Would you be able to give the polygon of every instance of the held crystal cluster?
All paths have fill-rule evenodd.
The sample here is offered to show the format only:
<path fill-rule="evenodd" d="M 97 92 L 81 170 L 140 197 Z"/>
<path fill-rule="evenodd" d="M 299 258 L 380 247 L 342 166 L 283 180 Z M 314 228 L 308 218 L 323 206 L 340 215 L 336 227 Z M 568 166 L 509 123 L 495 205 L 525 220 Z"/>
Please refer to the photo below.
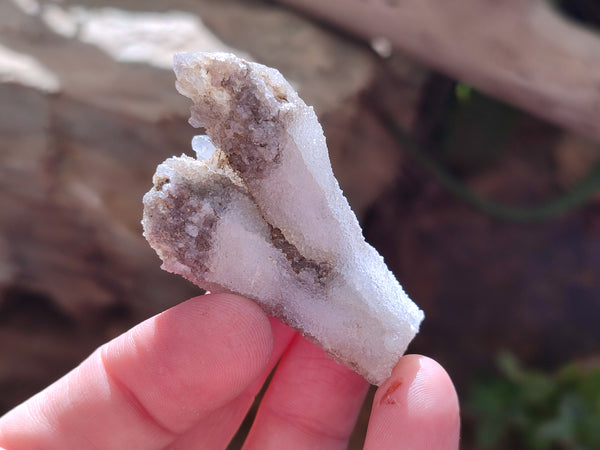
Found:
<path fill-rule="evenodd" d="M 254 300 L 269 314 L 275 316 L 320 346 L 331 356 L 362 374 L 371 383 L 379 385 L 391 374 L 392 369 L 418 330 L 423 314 L 408 297 L 377 251 L 365 242 L 359 225 L 333 174 L 322 129 L 312 108 L 306 105 L 278 71 L 225 53 L 179 53 L 173 58 L 179 92 L 192 100 L 190 124 L 205 129 L 207 136 L 196 136 L 192 143 L 198 157 L 172 157 L 159 165 L 153 179 L 154 187 L 144 197 L 144 235 L 163 261 L 163 269 L 180 275 L 211 292 L 234 292 Z"/>

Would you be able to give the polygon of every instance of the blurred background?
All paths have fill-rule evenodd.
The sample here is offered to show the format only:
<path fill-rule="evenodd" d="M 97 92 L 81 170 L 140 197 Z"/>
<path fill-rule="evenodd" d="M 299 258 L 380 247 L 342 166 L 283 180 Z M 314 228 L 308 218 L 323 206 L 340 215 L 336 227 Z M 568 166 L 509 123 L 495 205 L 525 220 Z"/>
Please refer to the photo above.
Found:
<path fill-rule="evenodd" d="M 327 136 L 334 172 L 363 226 L 367 240 L 377 247 L 414 301 L 426 312 L 426 320 L 409 351 L 429 355 L 444 365 L 457 385 L 463 412 L 463 448 L 600 449 L 600 81 L 600 3 L 596 0 L 458 0 L 454 2 L 377 0 L 289 1 L 235 0 L 0 0 L 0 415 L 71 369 L 96 347 L 142 320 L 200 292 L 183 279 L 160 271 L 158 258 L 141 236 L 141 196 L 150 188 L 154 167 L 172 154 L 189 153 L 194 129 L 187 124 L 189 102 L 175 91 L 170 58 L 180 50 L 229 51 L 279 69 L 317 111 Z M 349 448 L 361 448 L 369 411 L 366 405 Z M 238 448 L 252 416 L 230 447 Z"/>

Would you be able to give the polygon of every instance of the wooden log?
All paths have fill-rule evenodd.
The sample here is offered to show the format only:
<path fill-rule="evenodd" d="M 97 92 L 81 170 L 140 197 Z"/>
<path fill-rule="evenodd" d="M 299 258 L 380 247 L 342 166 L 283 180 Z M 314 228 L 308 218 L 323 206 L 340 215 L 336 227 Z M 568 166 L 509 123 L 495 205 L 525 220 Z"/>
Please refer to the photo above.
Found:
<path fill-rule="evenodd" d="M 427 0 L 280 0 L 284 3 L 292 5 L 369 39 L 384 37 L 396 48 L 409 54 L 434 68 L 473 85 L 484 92 L 515 105 L 556 124 L 600 141 L 600 35 L 576 24 L 561 16 L 543 0 L 457 0 L 451 1 Z"/>

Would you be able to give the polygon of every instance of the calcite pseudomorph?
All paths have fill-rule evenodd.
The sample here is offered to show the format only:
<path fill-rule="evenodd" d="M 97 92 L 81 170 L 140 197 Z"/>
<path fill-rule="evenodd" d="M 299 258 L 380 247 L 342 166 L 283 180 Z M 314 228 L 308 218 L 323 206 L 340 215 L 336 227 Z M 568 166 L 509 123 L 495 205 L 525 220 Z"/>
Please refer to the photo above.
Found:
<path fill-rule="evenodd" d="M 423 314 L 408 297 L 377 251 L 365 242 L 359 225 L 333 174 L 322 129 L 312 108 L 306 105 L 278 71 L 222 53 L 179 53 L 173 57 L 178 91 L 193 101 L 190 124 L 206 129 L 207 137 L 196 137 L 193 143 L 198 157 L 172 157 L 157 167 L 153 189 L 144 196 L 144 235 L 163 261 L 163 269 L 181 275 L 201 287 L 214 292 L 231 291 L 254 300 L 269 314 L 274 315 L 319 345 L 337 360 L 356 370 L 372 383 L 379 385 L 384 381 L 418 330 Z"/>

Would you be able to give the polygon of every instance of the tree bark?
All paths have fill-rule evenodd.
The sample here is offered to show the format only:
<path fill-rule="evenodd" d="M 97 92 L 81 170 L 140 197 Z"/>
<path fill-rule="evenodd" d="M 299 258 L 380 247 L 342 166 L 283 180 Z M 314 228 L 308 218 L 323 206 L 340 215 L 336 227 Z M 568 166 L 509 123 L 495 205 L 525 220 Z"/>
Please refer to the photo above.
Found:
<path fill-rule="evenodd" d="M 543 0 L 457 0 L 451 1 L 427 0 L 281 0 L 369 39 L 384 37 L 396 48 L 409 54 L 434 68 L 473 85 L 484 92 L 515 105 L 556 124 L 600 141 L 600 35 L 562 17 Z"/>

